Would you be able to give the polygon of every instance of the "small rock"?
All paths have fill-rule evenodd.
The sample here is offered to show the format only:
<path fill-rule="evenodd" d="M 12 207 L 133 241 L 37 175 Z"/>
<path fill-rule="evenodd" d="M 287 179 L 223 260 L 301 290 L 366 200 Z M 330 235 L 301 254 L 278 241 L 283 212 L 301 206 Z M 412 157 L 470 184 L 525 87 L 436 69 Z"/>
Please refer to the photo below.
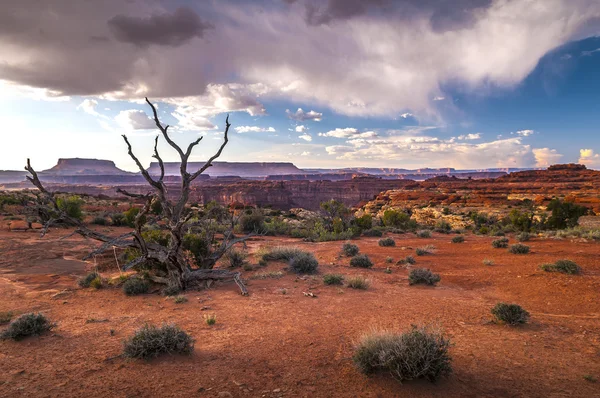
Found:
<path fill-rule="evenodd" d="M 223 398 L 233 398 L 233 396 L 230 392 L 224 391 L 218 393 L 218 397 Z"/>
<path fill-rule="evenodd" d="M 39 223 L 32 223 L 31 226 L 32 229 L 37 230 L 42 229 L 43 227 L 43 225 Z"/>
<path fill-rule="evenodd" d="M 279 388 L 276 389 L 275 390 L 274 388 L 273 393 L 277 393 L 281 392 L 281 389 Z"/>

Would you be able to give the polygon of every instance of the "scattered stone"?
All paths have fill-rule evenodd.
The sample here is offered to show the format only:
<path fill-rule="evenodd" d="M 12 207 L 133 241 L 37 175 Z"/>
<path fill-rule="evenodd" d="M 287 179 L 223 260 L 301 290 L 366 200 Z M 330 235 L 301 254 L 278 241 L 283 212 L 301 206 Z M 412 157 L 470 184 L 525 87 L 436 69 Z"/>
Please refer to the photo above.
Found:
<path fill-rule="evenodd" d="M 27 221 L 19 220 L 13 220 L 15 221 L 11 221 L 8 225 L 9 231 L 25 231 L 31 228 Z"/>
<path fill-rule="evenodd" d="M 233 398 L 233 396 L 230 392 L 224 391 L 218 393 L 218 397 L 223 398 Z"/>

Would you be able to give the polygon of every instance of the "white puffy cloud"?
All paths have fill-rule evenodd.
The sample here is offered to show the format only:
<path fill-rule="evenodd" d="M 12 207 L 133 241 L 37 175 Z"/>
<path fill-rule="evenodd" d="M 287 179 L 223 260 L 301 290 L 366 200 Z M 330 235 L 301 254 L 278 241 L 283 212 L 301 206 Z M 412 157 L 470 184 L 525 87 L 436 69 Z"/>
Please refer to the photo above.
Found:
<path fill-rule="evenodd" d="M 308 134 L 302 134 L 304 135 L 300 135 L 299 138 L 309 142 L 312 141 L 312 136 Z"/>
<path fill-rule="evenodd" d="M 311 152 L 309 151 L 305 151 L 301 153 L 301 156 L 311 156 Z"/>
<path fill-rule="evenodd" d="M 152 129 L 156 128 L 155 122 L 143 111 L 139 110 L 126 110 L 121 112 L 115 117 L 115 121 L 123 128 L 129 130 L 143 130 Z"/>
<path fill-rule="evenodd" d="M 302 108 L 298 108 L 297 112 L 292 112 L 287 108 L 286 113 L 290 119 L 297 121 L 307 121 L 305 120 L 321 121 L 323 114 L 312 110 L 308 112 L 304 112 Z"/>
<path fill-rule="evenodd" d="M 516 135 L 515 134 L 519 136 L 526 137 L 534 134 L 534 132 L 535 131 L 527 129 L 529 130 L 521 130 L 510 134 Z"/>
<path fill-rule="evenodd" d="M 103 118 L 107 118 L 107 116 L 100 114 L 96 109 L 98 105 L 98 101 L 97 101 L 93 99 L 85 99 L 81 104 L 77 106 L 78 111 L 80 109 L 89 114 L 94 116 Z"/>
<path fill-rule="evenodd" d="M 404 113 L 400 115 L 401 118 L 406 119 L 412 117 L 413 117 L 415 116 L 411 113 Z"/>
<path fill-rule="evenodd" d="M 306 129 L 307 131 L 307 127 L 303 126 L 305 125 L 300 125 L 295 127 L 295 131 L 301 133 L 305 132 Z"/>
<path fill-rule="evenodd" d="M 460 140 L 476 140 L 481 138 L 481 133 L 475 133 L 473 134 L 461 135 L 457 137 L 459 141 Z"/>
<path fill-rule="evenodd" d="M 600 169 L 600 154 L 595 153 L 593 149 L 580 149 L 580 156 L 577 163 L 583 164 L 590 168 Z"/>
<path fill-rule="evenodd" d="M 378 136 L 374 131 L 369 131 L 361 133 L 358 129 L 354 128 L 337 128 L 325 133 L 319 133 L 319 136 L 325 137 L 346 138 L 370 138 Z"/>
<path fill-rule="evenodd" d="M 235 131 L 239 133 L 245 133 L 252 132 L 256 133 L 263 132 L 276 132 L 276 130 L 272 127 L 267 127 L 267 128 L 255 126 L 237 126 L 239 127 L 235 127 Z"/>
<path fill-rule="evenodd" d="M 559 163 L 560 159 L 564 156 L 562 154 L 558 153 L 556 149 L 544 148 L 537 148 L 532 150 L 535 158 L 537 167 L 547 167 L 551 165 Z"/>

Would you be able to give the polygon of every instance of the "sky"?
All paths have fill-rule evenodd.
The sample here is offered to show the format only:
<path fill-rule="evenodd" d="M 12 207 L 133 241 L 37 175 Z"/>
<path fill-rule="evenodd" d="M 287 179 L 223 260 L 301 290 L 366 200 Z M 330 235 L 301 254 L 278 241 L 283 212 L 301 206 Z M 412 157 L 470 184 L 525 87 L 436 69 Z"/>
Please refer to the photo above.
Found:
<path fill-rule="evenodd" d="M 144 96 L 157 105 L 161 122 L 171 125 L 172 138 L 183 146 L 203 135 L 190 160 L 205 161 L 221 145 L 226 114 L 230 114 L 229 142 L 220 161 L 286 161 L 305 168 L 376 167 L 453 167 L 459 169 L 546 167 L 551 164 L 577 162 L 600 170 L 600 1 L 594 0 L 174 0 L 114 0 L 92 1 L 52 0 L 3 0 L 0 16 L 0 169 L 21 170 L 29 156 L 38 171 L 52 167 L 60 157 L 109 159 L 125 170 L 136 171 L 121 135 L 126 133 L 142 163 L 148 166 L 156 133 Z M 177 154 L 161 140 L 159 148 L 164 161 L 177 161 Z"/>

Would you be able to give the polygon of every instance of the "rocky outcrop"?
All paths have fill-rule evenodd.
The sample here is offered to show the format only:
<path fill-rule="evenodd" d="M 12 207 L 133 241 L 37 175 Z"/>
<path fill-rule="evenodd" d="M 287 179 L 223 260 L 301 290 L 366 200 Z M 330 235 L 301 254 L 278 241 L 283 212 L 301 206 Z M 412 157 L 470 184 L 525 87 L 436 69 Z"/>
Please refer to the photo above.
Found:
<path fill-rule="evenodd" d="M 225 162 L 217 161 L 204 173 L 213 177 L 222 176 L 257 177 L 266 177 L 270 175 L 282 175 L 305 174 L 305 172 L 297 168 L 293 163 L 281 162 Z M 179 162 L 165 162 L 165 175 L 179 175 Z M 152 162 L 147 170 L 152 175 L 158 175 L 160 172 L 159 166 L 157 162 Z M 204 166 L 205 162 L 190 162 L 188 165 L 188 170 L 196 170 Z"/>
<path fill-rule="evenodd" d="M 73 158 L 60 158 L 55 166 L 50 169 L 40 172 L 41 175 L 92 175 L 124 175 L 131 174 L 116 167 L 115 162 L 108 160 Z"/>

